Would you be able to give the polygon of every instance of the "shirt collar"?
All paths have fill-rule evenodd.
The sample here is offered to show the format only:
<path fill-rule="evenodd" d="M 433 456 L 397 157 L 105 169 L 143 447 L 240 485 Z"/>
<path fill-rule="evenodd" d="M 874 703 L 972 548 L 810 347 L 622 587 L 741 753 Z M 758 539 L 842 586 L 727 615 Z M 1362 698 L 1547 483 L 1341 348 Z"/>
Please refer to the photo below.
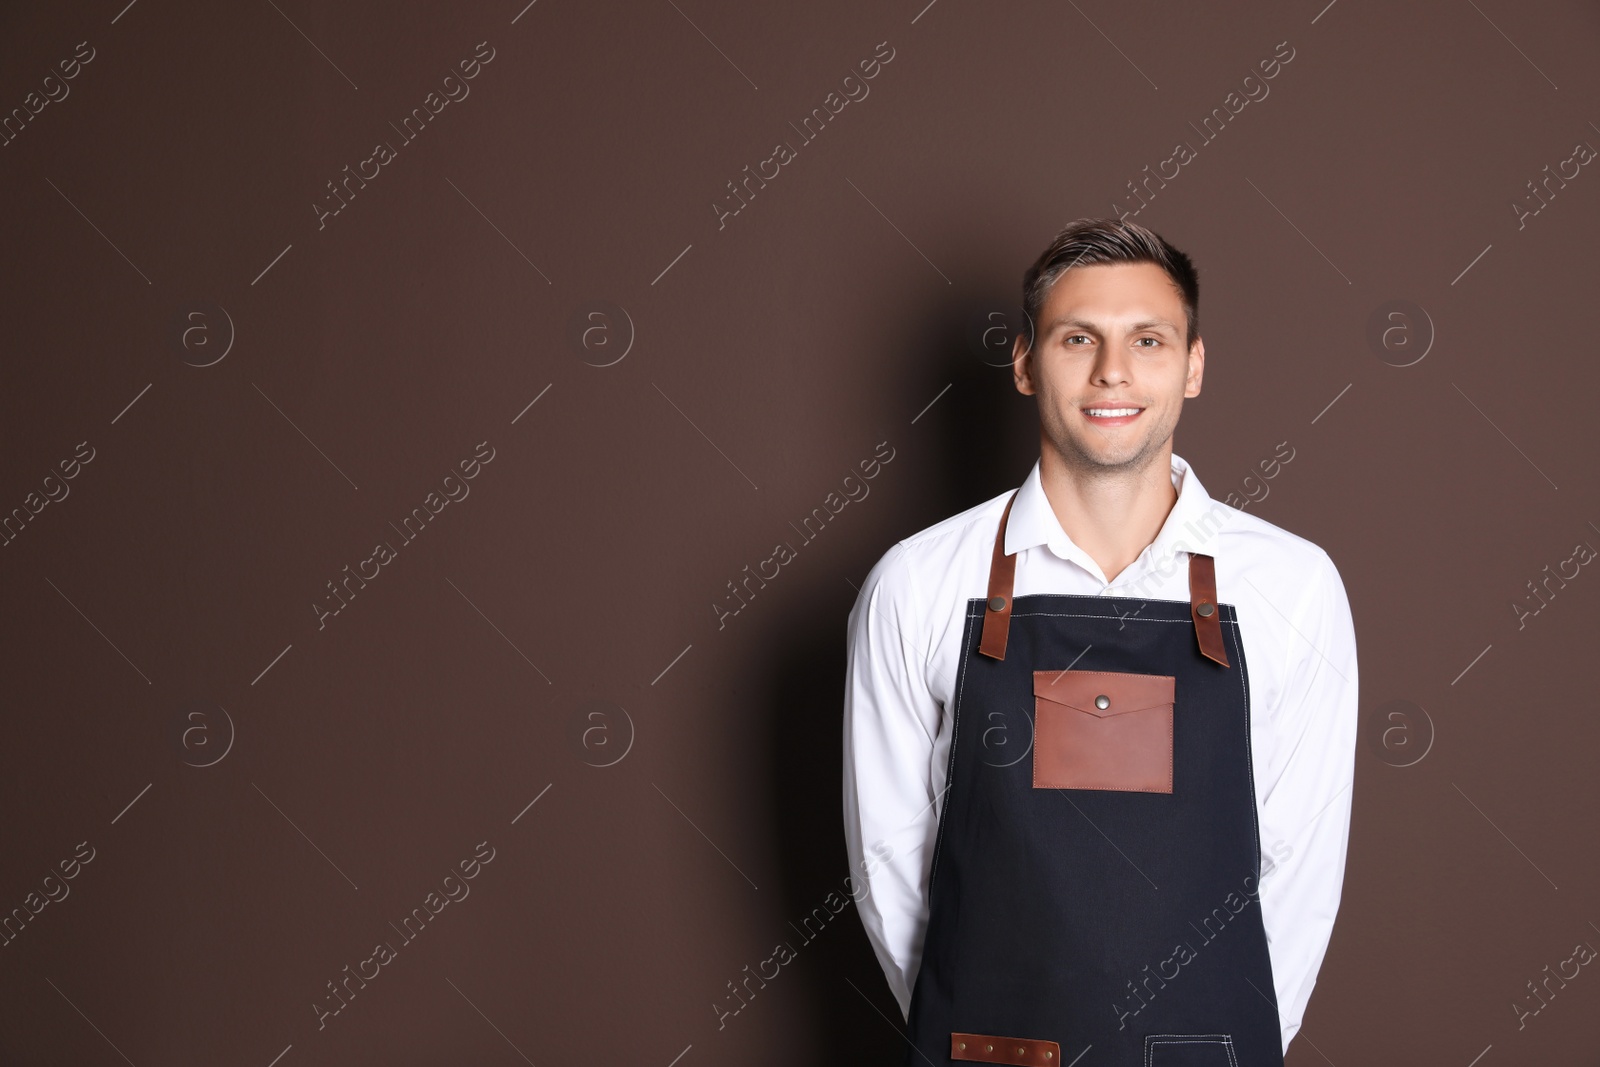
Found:
<path fill-rule="evenodd" d="M 1135 562 L 1116 578 L 1119 585 L 1141 573 L 1148 565 L 1176 557 L 1180 553 L 1199 551 L 1215 555 L 1215 533 L 1225 524 L 1228 508 L 1210 497 L 1188 463 L 1175 453 L 1171 457 L 1171 480 L 1179 496 L 1156 537 Z M 1042 487 L 1041 462 L 1037 460 L 1017 494 L 1007 522 L 1004 550 L 1008 555 L 1043 543 L 1058 557 L 1077 563 L 1104 582 L 1105 576 L 1093 558 L 1071 540 L 1061 526 Z"/>

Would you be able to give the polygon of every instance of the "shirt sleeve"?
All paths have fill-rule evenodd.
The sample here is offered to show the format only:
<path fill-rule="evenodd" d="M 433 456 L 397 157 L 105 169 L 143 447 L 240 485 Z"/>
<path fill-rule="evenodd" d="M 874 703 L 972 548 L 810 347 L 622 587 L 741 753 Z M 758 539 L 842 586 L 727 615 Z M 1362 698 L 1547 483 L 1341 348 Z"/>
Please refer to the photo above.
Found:
<path fill-rule="evenodd" d="M 1341 897 L 1349 831 L 1358 717 L 1358 673 L 1352 616 L 1343 582 L 1325 552 L 1292 616 L 1288 616 L 1287 663 L 1282 699 L 1270 711 L 1273 745 L 1262 789 L 1260 904 L 1271 956 L 1285 1054 L 1300 1025 L 1325 954 Z"/>
<path fill-rule="evenodd" d="M 930 621 L 922 614 L 902 542 L 880 559 L 866 579 L 849 617 L 843 723 L 843 803 L 845 836 L 858 914 L 901 1011 L 907 1018 L 927 922 L 926 886 L 939 817 L 932 765 L 943 710 L 927 685 L 925 643 Z"/>

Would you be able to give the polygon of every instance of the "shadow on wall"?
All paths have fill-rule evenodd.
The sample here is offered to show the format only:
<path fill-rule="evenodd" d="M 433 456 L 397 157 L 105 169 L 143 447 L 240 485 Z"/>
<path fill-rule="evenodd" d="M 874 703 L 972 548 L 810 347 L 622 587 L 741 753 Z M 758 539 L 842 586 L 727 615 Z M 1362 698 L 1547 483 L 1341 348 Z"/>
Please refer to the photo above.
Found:
<path fill-rule="evenodd" d="M 989 313 L 972 295 L 937 304 L 905 321 L 928 323 L 923 336 L 912 336 L 894 363 L 909 370 L 897 397 L 883 397 L 885 407 L 904 406 L 904 424 L 896 412 L 897 476 L 912 482 L 900 499 L 914 501 L 911 510 L 875 520 L 871 531 L 856 526 L 821 566 L 804 603 L 795 606 L 777 629 L 784 638 L 767 650 L 762 668 L 765 679 L 770 828 L 782 859 L 782 926 L 777 932 L 795 949 L 795 957 L 764 995 L 806 998 L 804 1012 L 819 1057 L 825 1049 L 851 1048 L 853 1062 L 894 1063 L 906 1054 L 903 1017 L 871 949 L 849 891 L 860 880 L 845 854 L 842 817 L 842 706 L 846 657 L 846 621 L 858 588 L 875 562 L 898 540 L 1021 483 L 1038 454 L 1038 425 L 1032 398 L 1017 394 L 1008 368 L 990 366 L 966 339 L 970 324 Z M 906 424 L 948 384 L 951 388 L 912 426 Z"/>

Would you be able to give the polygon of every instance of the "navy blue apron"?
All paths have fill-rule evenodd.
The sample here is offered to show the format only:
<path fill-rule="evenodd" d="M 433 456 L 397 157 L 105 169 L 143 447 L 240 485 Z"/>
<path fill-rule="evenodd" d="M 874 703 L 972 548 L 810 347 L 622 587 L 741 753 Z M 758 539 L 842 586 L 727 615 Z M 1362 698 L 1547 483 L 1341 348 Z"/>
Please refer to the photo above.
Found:
<path fill-rule="evenodd" d="M 1252 770 L 1248 678 L 1234 605 L 1217 603 L 1213 557 L 1189 553 L 1190 602 L 1081 595 L 1012 595 L 1015 558 L 1002 550 L 1012 494 L 996 533 L 987 600 L 969 600 L 955 694 L 948 780 L 930 875 L 930 914 L 909 1013 L 906 1067 L 969 1061 L 1066 1067 L 1282 1067 L 1281 1029 L 1258 892 L 1260 849 Z"/>

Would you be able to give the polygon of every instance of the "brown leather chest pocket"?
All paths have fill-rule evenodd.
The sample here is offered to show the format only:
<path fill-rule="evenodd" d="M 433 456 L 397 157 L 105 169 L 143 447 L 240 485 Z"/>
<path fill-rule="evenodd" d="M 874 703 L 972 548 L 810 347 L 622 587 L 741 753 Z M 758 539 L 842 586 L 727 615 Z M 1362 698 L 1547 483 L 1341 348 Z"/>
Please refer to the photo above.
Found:
<path fill-rule="evenodd" d="M 1176 676 L 1119 672 L 1068 670 L 1034 670 L 1035 736 L 1033 755 L 1033 784 L 1035 788 L 1071 788 L 1171 793 L 1173 789 L 1173 716 Z"/>

